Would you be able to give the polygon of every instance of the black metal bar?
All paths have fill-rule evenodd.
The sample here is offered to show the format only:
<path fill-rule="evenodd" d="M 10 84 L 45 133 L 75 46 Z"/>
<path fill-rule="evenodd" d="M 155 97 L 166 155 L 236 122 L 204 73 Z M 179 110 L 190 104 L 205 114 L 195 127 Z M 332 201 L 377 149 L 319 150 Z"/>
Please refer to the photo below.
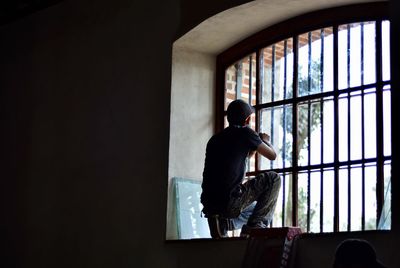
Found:
<path fill-rule="evenodd" d="M 362 21 L 360 25 L 361 29 L 361 37 L 360 35 L 361 41 L 361 47 L 360 58 L 361 80 L 361 85 L 364 85 L 364 24 Z"/>
<path fill-rule="evenodd" d="M 272 45 L 271 57 L 271 102 L 273 102 L 275 98 L 274 99 L 275 91 L 275 59 L 276 61 L 275 52 L 275 45 L 276 44 Z"/>
<path fill-rule="evenodd" d="M 377 21 L 376 24 L 376 77 L 377 89 L 376 102 L 377 138 L 377 184 L 376 188 L 377 202 L 377 225 L 382 211 L 384 199 L 384 160 L 383 127 L 383 99 L 382 90 L 383 86 L 382 79 L 382 21 Z"/>
<path fill-rule="evenodd" d="M 283 99 L 286 99 L 287 97 L 287 84 L 286 86 L 287 82 L 287 39 L 285 39 L 284 42 L 284 86 L 283 84 L 284 95 Z"/>
<path fill-rule="evenodd" d="M 299 166 L 295 168 L 292 167 L 280 168 L 269 169 L 259 170 L 259 172 L 273 171 L 277 173 L 281 173 L 286 172 L 286 173 L 299 172 L 303 172 L 309 170 L 307 169 L 313 170 L 324 169 L 325 171 L 335 169 L 342 169 L 343 167 L 347 168 L 347 166 L 361 166 L 364 164 L 365 166 L 372 165 L 376 165 L 377 161 L 377 158 L 368 158 L 363 160 L 359 159 L 359 160 L 344 161 L 336 163 L 332 162 L 333 163 L 320 164 L 308 166 Z M 382 161 L 391 161 L 393 157 L 389 156 L 385 156 Z M 258 174 L 258 173 L 254 171 L 255 172 L 249 172 L 245 175 L 252 176 Z"/>
<path fill-rule="evenodd" d="M 333 86 L 335 95 L 334 102 L 334 163 L 339 163 L 339 138 L 338 134 L 339 134 L 338 103 L 338 27 L 336 24 L 333 28 L 334 49 L 333 61 L 334 68 L 333 69 L 334 74 L 333 75 Z M 334 171 L 334 232 L 339 232 L 339 166 L 335 164 Z"/>
<path fill-rule="evenodd" d="M 282 227 L 285 226 L 285 222 L 286 216 L 285 212 L 286 206 L 285 207 L 286 195 L 286 175 L 284 172 L 283 176 L 282 185 Z"/>
<path fill-rule="evenodd" d="M 320 232 L 323 232 L 323 218 L 324 218 L 323 213 L 324 199 L 323 201 L 324 191 L 324 184 L 323 175 L 324 173 L 322 168 L 320 171 Z M 324 142 L 324 133 L 323 122 L 324 124 L 323 116 L 324 108 L 323 101 L 321 98 L 320 107 L 320 131 L 321 139 L 320 154 L 321 152 L 320 159 L 321 159 L 320 164 L 324 163 L 324 152 L 323 148 Z"/>
<path fill-rule="evenodd" d="M 320 35 L 321 42 L 320 63 L 320 92 L 323 92 L 324 80 L 324 29 L 321 29 L 321 37 Z M 320 171 L 320 232 L 323 232 L 323 223 L 324 217 L 323 210 L 324 202 L 323 198 L 324 194 L 324 181 L 323 176 L 324 178 L 324 172 L 322 168 Z M 323 124 L 324 122 L 323 117 L 324 103 L 322 98 L 321 97 L 320 106 L 320 127 L 321 143 L 320 150 L 321 148 L 320 154 L 321 152 L 320 160 L 321 158 L 320 164 L 324 163 L 324 129 Z"/>
<path fill-rule="evenodd" d="M 307 177 L 307 230 L 309 233 L 310 229 L 310 220 L 311 212 L 311 194 L 310 196 L 311 189 L 311 185 L 310 170 L 308 167 Z M 308 166 L 309 168 L 311 164 L 311 152 L 310 154 L 311 148 L 311 106 L 309 101 L 308 104 L 308 109 L 307 114 L 308 112 L 307 119 L 308 123 L 307 130 L 307 136 L 308 142 L 307 140 L 308 152 Z"/>
<path fill-rule="evenodd" d="M 283 105 L 283 133 L 282 148 L 282 158 L 283 164 L 282 162 L 283 168 L 285 167 L 286 155 L 286 129 L 287 131 L 286 124 L 286 105 Z M 286 99 L 287 92 L 287 88 L 286 84 L 287 80 L 287 40 L 284 40 L 284 81 L 283 90 L 284 95 L 283 99 Z"/>
<path fill-rule="evenodd" d="M 252 105 L 252 61 L 253 63 L 252 55 L 250 55 L 249 58 L 249 96 L 248 101 L 249 105 Z"/>
<path fill-rule="evenodd" d="M 256 53 L 256 78 L 257 76 L 256 85 L 256 98 L 255 119 L 255 123 L 256 131 L 260 133 L 260 115 L 261 111 L 257 107 L 257 106 L 260 102 L 263 83 L 264 74 L 263 73 L 263 61 L 264 63 L 263 54 L 263 50 L 257 50 Z M 259 164 L 260 160 L 259 162 L 260 157 L 257 152 L 255 159 L 255 171 L 258 171 L 260 167 Z"/>
<path fill-rule="evenodd" d="M 308 96 L 311 92 L 312 70 L 311 72 L 312 64 L 312 56 L 311 58 L 312 52 L 311 46 L 312 44 L 312 32 L 308 32 L 308 66 L 307 85 L 307 94 Z"/>
<path fill-rule="evenodd" d="M 351 68 L 350 63 L 350 49 L 351 51 L 350 40 L 351 36 L 350 33 L 351 31 L 350 24 L 347 24 L 347 63 L 347 88 L 351 87 L 350 86 L 350 72 Z"/>
<path fill-rule="evenodd" d="M 293 114 L 292 121 L 293 127 L 292 125 L 293 134 L 292 132 L 293 137 L 292 164 L 293 168 L 292 177 L 293 182 L 292 189 L 292 199 L 293 205 L 292 216 L 293 226 L 298 226 L 298 169 L 297 171 L 298 165 L 298 140 L 297 142 L 298 134 L 298 110 L 297 103 L 293 103 L 293 107 L 292 110 Z M 298 95 L 298 36 L 296 35 L 293 39 L 293 83 L 293 99 L 297 99 Z"/>
<path fill-rule="evenodd" d="M 279 101 L 272 102 L 261 104 L 255 106 L 256 109 L 261 109 L 288 104 L 292 104 L 293 102 L 298 103 L 302 102 L 306 102 L 309 100 L 314 100 L 319 101 L 319 99 L 329 97 L 335 97 L 336 93 L 332 91 L 333 92 L 329 91 L 330 92 L 325 92 L 313 94 L 313 95 L 298 97 L 294 100 L 294 99 L 279 100 Z M 376 83 L 366 85 L 353 87 L 345 89 L 340 89 L 340 94 L 353 93 L 356 91 L 360 91 L 373 88 L 376 88 Z M 382 82 L 382 86 L 390 85 L 390 82 L 385 81 L 387 82 Z M 339 99 L 344 98 L 348 98 L 346 97 L 339 97 Z M 357 96 L 357 94 L 352 94 L 352 96 Z M 364 93 L 367 94 L 369 93 Z"/>
<path fill-rule="evenodd" d="M 276 44 L 272 45 L 272 52 L 271 72 L 271 102 L 273 102 L 275 98 L 274 99 L 275 91 L 275 45 Z M 270 137 L 272 144 L 274 140 L 274 110 L 276 109 L 272 108 L 271 111 L 271 128 Z M 271 168 L 273 168 L 274 164 L 274 163 L 271 159 L 270 164 Z"/>
<path fill-rule="evenodd" d="M 348 93 L 347 104 L 347 155 L 349 161 L 351 158 L 351 111 L 351 100 L 350 93 Z M 350 37 L 351 39 L 350 30 L 351 32 L 350 24 L 347 24 L 347 88 L 351 87 L 350 86 L 350 72 L 351 68 L 350 63 L 350 49 L 351 51 L 350 42 Z M 349 232 L 351 229 L 351 183 L 350 166 L 348 166 L 348 189 L 348 193 L 347 216 L 348 220 L 347 229 Z"/>
<path fill-rule="evenodd" d="M 307 146 L 308 166 L 312 165 L 311 164 L 311 129 L 311 104 L 309 100 L 308 102 L 307 119 Z M 307 89 L 307 95 L 309 95 L 311 91 L 311 74 L 312 76 L 311 67 L 311 63 L 312 59 L 311 56 L 312 51 L 311 47 L 312 43 L 312 32 L 308 32 L 308 75 L 307 80 L 308 78 Z M 311 204 L 311 198 L 310 196 L 311 188 L 310 169 L 308 169 L 307 176 L 307 232 L 311 231 L 310 230 Z"/>
<path fill-rule="evenodd" d="M 362 148 L 362 159 L 365 159 L 365 115 L 364 90 L 362 90 L 361 103 L 361 136 L 362 142 L 361 140 Z M 365 23 L 361 22 L 361 37 L 360 35 L 361 41 L 360 40 L 361 46 L 360 65 L 361 73 L 361 85 L 365 84 L 364 83 L 364 24 Z M 363 163 L 362 168 L 362 213 L 361 222 L 362 230 L 365 230 L 365 166 Z"/>
<path fill-rule="evenodd" d="M 283 136 L 282 145 L 283 149 L 282 150 L 282 167 L 285 168 L 286 156 L 286 130 L 287 132 L 286 123 L 286 105 L 284 105 L 283 108 Z M 287 89 L 286 85 L 287 79 L 287 40 L 284 40 L 284 86 L 283 84 L 284 98 L 282 99 L 286 99 Z M 286 187 L 286 175 L 283 176 L 282 195 L 282 226 L 285 226 L 285 209 L 286 195 L 285 191 Z"/>

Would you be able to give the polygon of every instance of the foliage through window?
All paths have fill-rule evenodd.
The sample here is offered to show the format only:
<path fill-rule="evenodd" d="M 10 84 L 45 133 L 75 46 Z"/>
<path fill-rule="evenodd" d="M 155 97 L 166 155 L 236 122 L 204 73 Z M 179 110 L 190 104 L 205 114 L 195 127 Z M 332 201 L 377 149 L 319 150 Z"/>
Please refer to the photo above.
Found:
<path fill-rule="evenodd" d="M 371 230 L 390 227 L 390 216 L 388 224 L 382 223 L 390 212 L 386 201 L 390 199 L 391 129 L 391 101 L 389 31 L 390 23 L 380 14 L 371 20 L 343 20 L 338 23 L 312 29 L 307 24 L 307 31 L 288 34 L 279 41 L 252 43 L 251 37 L 248 46 L 254 47 L 238 60 L 231 56 L 224 63 L 224 53 L 219 56 L 219 72 L 223 94 L 219 106 L 224 108 L 219 115 L 220 128 L 227 126 L 226 108 L 233 99 L 243 99 L 257 110 L 252 119 L 251 127 L 257 131 L 269 133 L 273 144 L 278 152 L 277 160 L 271 161 L 256 155 L 249 162 L 247 175 L 251 176 L 265 170 L 274 170 L 282 175 L 282 187 L 272 226 L 286 226 L 297 225 L 307 232 L 325 232 Z"/>

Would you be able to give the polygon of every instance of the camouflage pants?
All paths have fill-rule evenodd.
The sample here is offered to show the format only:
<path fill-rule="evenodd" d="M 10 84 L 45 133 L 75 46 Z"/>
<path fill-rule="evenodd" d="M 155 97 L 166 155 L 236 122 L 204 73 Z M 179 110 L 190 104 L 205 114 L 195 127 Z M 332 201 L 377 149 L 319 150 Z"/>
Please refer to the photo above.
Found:
<path fill-rule="evenodd" d="M 232 191 L 230 201 L 228 207 L 228 214 L 235 215 L 232 220 L 233 229 L 240 229 L 245 224 L 249 224 L 251 225 L 262 221 L 264 224 L 269 225 L 272 221 L 275 208 L 281 185 L 281 179 L 277 173 L 270 171 L 268 172 L 262 173 L 242 184 Z"/>

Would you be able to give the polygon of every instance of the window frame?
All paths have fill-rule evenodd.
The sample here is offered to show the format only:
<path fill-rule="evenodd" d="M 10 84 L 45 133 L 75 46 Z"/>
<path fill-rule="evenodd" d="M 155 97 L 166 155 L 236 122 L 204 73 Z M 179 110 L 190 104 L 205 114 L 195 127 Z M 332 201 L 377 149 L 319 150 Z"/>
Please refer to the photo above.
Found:
<path fill-rule="evenodd" d="M 343 24 L 356 23 L 362 21 L 377 21 L 377 27 L 383 20 L 389 20 L 389 4 L 385 2 L 373 2 L 375 3 L 355 4 L 316 11 L 295 17 L 267 28 L 247 38 L 218 55 L 216 67 L 216 106 L 215 129 L 217 133 L 224 128 L 225 106 L 225 70 L 231 65 L 249 55 L 255 53 L 257 58 L 256 71 L 256 111 L 260 111 L 264 108 L 268 107 L 268 103 L 259 104 L 261 86 L 259 56 L 262 49 L 286 39 L 293 38 L 293 51 L 297 50 L 297 39 L 298 35 L 321 28 L 332 27 L 334 32 L 337 36 L 338 27 Z M 376 157 L 377 187 L 377 222 L 383 208 L 384 196 L 384 162 L 391 159 L 391 156 L 383 156 L 383 139 L 382 131 L 377 131 L 377 153 Z M 293 100 L 278 101 L 283 104 L 288 103 L 298 104 L 303 100 L 313 99 L 317 96 L 334 96 L 334 104 L 337 108 L 339 94 L 350 92 L 348 88 L 339 91 L 338 81 L 337 50 L 334 54 L 334 78 L 333 93 L 319 93 L 308 96 L 297 96 L 297 83 L 298 77 L 297 68 L 294 68 L 293 81 Z M 339 232 L 339 197 L 338 193 L 339 185 L 338 170 L 344 163 L 339 161 L 339 139 L 337 133 L 334 137 L 334 158 L 333 167 L 335 176 L 334 181 L 335 192 L 334 197 L 334 208 L 333 231 Z M 314 169 L 310 166 L 299 167 L 297 161 L 297 131 L 293 131 L 293 156 L 291 169 L 297 178 L 298 171 Z M 382 68 L 378 55 L 376 62 L 376 67 L 378 75 L 376 83 L 376 98 L 383 98 L 381 89 L 392 81 L 382 82 Z M 292 197 L 293 202 L 292 221 L 296 226 L 298 222 L 298 190 L 297 179 L 294 179 Z M 381 35 L 378 35 L 376 41 L 376 54 L 381 55 Z M 361 161 L 349 160 L 345 161 L 349 166 L 358 163 L 365 164 L 365 158 Z M 334 127 L 336 134 L 338 127 L 338 115 L 334 112 Z M 297 112 L 293 112 L 293 122 L 297 125 Z M 256 112 L 256 129 L 258 132 L 259 126 L 258 113 Z M 257 157 L 256 159 L 256 172 L 247 172 L 247 175 L 257 175 Z M 384 123 L 377 117 L 377 129 Z M 335 38 L 334 50 L 338 48 L 337 38 Z M 325 165 L 321 163 L 317 167 L 321 169 Z M 377 110 L 383 113 L 382 108 L 377 106 Z M 361 228 L 364 230 L 364 220 Z M 364 85 L 358 87 L 363 89 Z"/>

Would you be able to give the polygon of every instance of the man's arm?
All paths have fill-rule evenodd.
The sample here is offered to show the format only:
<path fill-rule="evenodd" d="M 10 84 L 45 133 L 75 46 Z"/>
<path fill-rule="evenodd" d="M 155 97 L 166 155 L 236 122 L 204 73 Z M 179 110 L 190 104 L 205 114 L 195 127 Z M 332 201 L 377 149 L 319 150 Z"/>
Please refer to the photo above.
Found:
<path fill-rule="evenodd" d="M 269 141 L 270 138 L 268 134 L 264 133 L 260 133 L 260 137 L 263 141 L 263 143 L 262 143 L 258 146 L 256 151 L 262 155 L 270 160 L 275 160 L 277 155 L 276 154 L 275 150 L 272 145 Z"/>

